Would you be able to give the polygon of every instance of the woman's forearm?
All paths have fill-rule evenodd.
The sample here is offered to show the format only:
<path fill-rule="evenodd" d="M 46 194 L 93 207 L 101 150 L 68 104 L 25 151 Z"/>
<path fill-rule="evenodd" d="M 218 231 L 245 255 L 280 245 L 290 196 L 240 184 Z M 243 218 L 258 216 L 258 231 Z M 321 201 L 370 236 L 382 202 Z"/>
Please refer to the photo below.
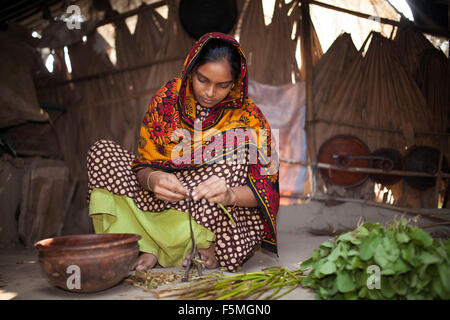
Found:
<path fill-rule="evenodd" d="M 235 199 L 232 200 L 233 204 L 231 205 L 234 205 L 242 207 L 257 207 L 258 203 L 252 191 L 249 186 L 246 185 L 244 186 L 235 187 L 231 188 L 232 192 L 234 195 Z"/>
<path fill-rule="evenodd" d="M 249 186 L 245 185 L 246 186 L 242 186 L 230 188 L 233 196 L 230 202 L 230 206 L 251 207 L 257 207 L 258 203 L 254 195 Z M 155 171 L 154 169 L 148 168 L 137 171 L 137 178 L 141 186 L 147 190 L 151 191 L 151 187 L 147 184 L 148 182 L 148 178 L 151 173 Z"/>
<path fill-rule="evenodd" d="M 141 186 L 145 189 L 150 191 L 150 186 L 148 186 L 147 181 L 150 174 L 156 170 L 149 168 L 144 168 L 146 169 L 142 169 L 137 172 L 137 178 Z"/>

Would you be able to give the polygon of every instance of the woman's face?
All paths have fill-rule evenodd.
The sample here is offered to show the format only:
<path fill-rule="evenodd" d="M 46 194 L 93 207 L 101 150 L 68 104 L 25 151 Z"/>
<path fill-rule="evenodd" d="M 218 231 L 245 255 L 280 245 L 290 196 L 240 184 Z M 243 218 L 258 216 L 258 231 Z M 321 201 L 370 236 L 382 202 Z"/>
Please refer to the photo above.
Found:
<path fill-rule="evenodd" d="M 229 93 L 234 83 L 229 63 L 225 60 L 219 60 L 221 61 L 208 62 L 194 69 L 192 73 L 192 82 L 195 99 L 202 107 L 209 108 L 213 107 L 222 101 Z"/>

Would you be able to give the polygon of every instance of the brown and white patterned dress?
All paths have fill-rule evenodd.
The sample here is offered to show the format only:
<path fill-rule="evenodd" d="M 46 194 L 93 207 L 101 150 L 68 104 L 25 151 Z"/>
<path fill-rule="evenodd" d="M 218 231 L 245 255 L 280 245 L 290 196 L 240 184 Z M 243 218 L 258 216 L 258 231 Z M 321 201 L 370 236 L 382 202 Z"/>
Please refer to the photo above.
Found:
<path fill-rule="evenodd" d="M 235 271 L 242 265 L 252 252 L 262 242 L 264 230 L 262 214 L 260 208 L 227 207 L 237 226 L 232 225 L 229 219 L 216 203 L 210 203 L 204 199 L 196 201 L 191 200 L 190 213 L 197 223 L 212 231 L 216 236 L 215 254 L 220 266 L 225 268 L 229 271 Z M 90 194 L 95 187 L 105 189 L 114 194 L 128 197 L 132 199 L 140 210 L 150 212 L 159 212 L 169 208 L 188 212 L 188 205 L 187 200 L 182 200 L 176 203 L 171 203 L 157 199 L 153 194 L 140 185 L 130 165 L 136 156 L 113 141 L 101 140 L 93 145 L 89 151 L 87 159 L 88 174 L 89 180 L 88 189 Z M 194 170 L 177 171 L 173 173 L 186 188 L 192 191 L 202 182 L 214 175 L 225 179 L 228 186 L 233 187 L 243 186 L 247 184 L 247 177 L 248 163 L 242 163 L 241 156 L 239 163 L 235 154 L 232 161 L 223 161 Z M 204 108 L 198 107 L 197 109 L 200 120 L 206 116 L 207 112 Z"/>

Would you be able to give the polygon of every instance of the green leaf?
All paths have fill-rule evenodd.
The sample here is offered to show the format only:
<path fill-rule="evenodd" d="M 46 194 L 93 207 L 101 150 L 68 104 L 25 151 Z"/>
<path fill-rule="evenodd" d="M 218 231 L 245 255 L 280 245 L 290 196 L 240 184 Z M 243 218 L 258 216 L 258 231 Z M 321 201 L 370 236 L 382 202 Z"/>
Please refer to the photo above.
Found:
<path fill-rule="evenodd" d="M 379 223 L 375 223 L 369 221 L 365 222 L 362 226 L 362 228 L 364 228 L 369 231 L 373 231 L 379 229 L 381 225 Z"/>
<path fill-rule="evenodd" d="M 375 249 L 377 248 L 379 244 L 381 239 L 375 234 L 370 234 L 370 235 L 363 239 L 360 248 L 360 258 L 364 261 L 366 261 L 373 257 L 375 253 Z"/>
<path fill-rule="evenodd" d="M 315 249 L 313 251 L 312 258 L 315 262 L 316 261 L 320 259 L 320 251 L 317 249 Z"/>
<path fill-rule="evenodd" d="M 319 248 L 320 248 L 320 258 L 323 258 L 329 255 L 330 252 L 333 247 L 333 245 L 330 241 L 326 241 L 322 243 Z"/>
<path fill-rule="evenodd" d="M 423 294 L 419 293 L 413 293 L 411 294 L 407 294 L 406 297 L 408 300 L 424 300 L 425 298 L 425 296 Z"/>
<path fill-rule="evenodd" d="M 367 286 L 362 286 L 358 293 L 358 297 L 364 299 L 368 298 L 368 294 L 369 288 L 368 290 Z"/>
<path fill-rule="evenodd" d="M 428 248 L 433 242 L 433 240 L 429 234 L 422 230 L 418 228 L 417 228 L 412 232 L 410 233 L 410 237 L 415 240 L 426 248 Z"/>
<path fill-rule="evenodd" d="M 363 226 L 365 225 L 362 226 L 358 229 L 360 236 L 366 237 L 365 236 L 369 235 L 369 231 Z"/>
<path fill-rule="evenodd" d="M 394 264 L 391 265 L 392 270 L 397 274 L 401 274 L 410 271 L 411 268 L 400 258 L 396 260 Z"/>
<path fill-rule="evenodd" d="M 445 291 L 441 282 L 439 278 L 433 278 L 432 282 L 432 286 L 433 290 L 441 299 L 445 299 Z"/>
<path fill-rule="evenodd" d="M 392 288 L 398 295 L 403 296 L 407 294 L 409 286 L 408 285 L 403 279 L 403 278 L 399 276 L 396 276 L 390 279 L 390 284 Z"/>
<path fill-rule="evenodd" d="M 391 299 L 394 298 L 395 294 L 395 292 L 390 283 L 392 278 L 390 277 L 381 277 L 381 292 L 383 296 L 387 299 Z"/>
<path fill-rule="evenodd" d="M 389 268 L 383 268 L 380 273 L 382 275 L 394 275 L 395 273 L 395 271 L 393 269 Z"/>
<path fill-rule="evenodd" d="M 322 278 L 324 276 L 323 273 L 320 272 L 321 267 L 328 261 L 324 259 L 321 260 L 319 260 L 314 266 L 312 271 L 315 278 L 316 277 L 318 279 Z"/>
<path fill-rule="evenodd" d="M 439 254 L 441 258 L 448 260 L 449 257 L 450 259 L 450 255 L 447 254 L 444 244 L 439 244 L 439 245 L 435 247 L 435 252 Z M 438 243 L 437 241 L 436 244 Z"/>
<path fill-rule="evenodd" d="M 331 261 L 327 261 L 320 267 L 319 272 L 320 272 L 325 275 L 328 275 L 334 273 L 336 270 L 336 265 Z"/>
<path fill-rule="evenodd" d="M 422 265 L 418 270 L 418 280 L 417 289 L 421 290 L 425 288 L 430 282 L 432 279 L 432 278 L 428 269 L 428 265 Z"/>
<path fill-rule="evenodd" d="M 315 280 L 311 273 L 307 277 L 302 280 L 301 285 L 302 287 L 306 287 L 315 288 Z"/>
<path fill-rule="evenodd" d="M 362 261 L 361 261 L 360 257 L 356 256 L 354 256 L 350 262 L 350 266 L 354 269 L 357 269 L 366 270 L 366 264 Z"/>
<path fill-rule="evenodd" d="M 422 251 L 418 257 L 418 259 L 421 263 L 426 265 L 433 264 L 437 263 L 441 261 L 441 259 L 440 257 L 430 253 L 426 251 Z"/>
<path fill-rule="evenodd" d="M 374 257 L 375 262 L 383 269 L 385 269 L 390 262 L 388 258 L 388 254 L 384 248 L 384 247 L 380 245 L 376 248 L 375 252 Z"/>
<path fill-rule="evenodd" d="M 401 251 L 401 257 L 407 262 L 413 266 L 416 266 L 417 264 L 416 258 L 415 255 L 415 247 L 413 243 L 409 243 L 407 247 Z"/>
<path fill-rule="evenodd" d="M 450 293 L 450 266 L 447 264 L 440 264 L 437 266 L 440 278 L 441 281 L 443 286 L 448 293 Z"/>
<path fill-rule="evenodd" d="M 342 242 L 339 242 L 334 248 L 331 252 L 328 257 L 328 260 L 332 261 L 336 261 L 340 256 L 344 257 L 346 260 L 347 256 L 347 251 L 346 247 L 347 245 Z"/>
<path fill-rule="evenodd" d="M 357 300 L 358 298 L 357 294 L 353 291 L 349 292 L 348 292 L 344 294 L 344 299 L 347 300 Z"/>
<path fill-rule="evenodd" d="M 354 280 L 350 274 L 350 273 L 344 271 L 340 271 L 337 273 L 337 277 L 336 279 L 338 290 L 343 293 L 346 293 L 352 291 L 356 289 L 356 285 Z"/>
<path fill-rule="evenodd" d="M 328 256 L 330 252 L 330 249 L 326 249 L 320 248 L 320 258 L 324 258 Z"/>
<path fill-rule="evenodd" d="M 379 300 L 383 299 L 383 297 L 380 291 L 381 290 L 377 290 L 373 289 L 375 290 L 368 290 L 368 299 L 375 300 Z"/>
<path fill-rule="evenodd" d="M 318 250 L 313 251 L 313 257 L 302 263 L 301 268 L 312 267 L 312 270 L 302 282 L 302 286 L 308 286 L 317 291 L 319 298 L 328 299 L 352 299 L 356 298 L 369 299 L 450 299 L 450 242 L 434 240 L 424 231 L 409 224 L 406 219 L 396 220 L 387 228 L 378 223 L 368 222 L 354 231 L 343 234 L 335 239 L 334 244 L 328 240 L 322 244 Z M 367 281 L 370 274 L 367 274 L 367 266 L 377 264 L 381 270 L 381 288 L 371 290 L 367 289 Z"/>
<path fill-rule="evenodd" d="M 400 243 L 408 243 L 410 241 L 410 237 L 405 233 L 404 232 L 400 232 L 395 235 L 396 240 Z"/>
<path fill-rule="evenodd" d="M 410 287 L 415 288 L 417 285 L 419 280 L 418 279 L 418 274 L 416 273 L 411 273 L 410 278 L 410 282 L 409 280 Z"/>
<path fill-rule="evenodd" d="M 329 241 L 327 241 L 323 242 L 320 246 L 320 248 L 325 248 L 323 249 L 328 248 L 333 248 L 334 245 Z"/>
<path fill-rule="evenodd" d="M 321 286 L 320 285 L 319 290 L 320 298 L 325 300 L 330 298 L 330 295 L 327 289 Z"/>
<path fill-rule="evenodd" d="M 337 238 L 337 241 L 348 242 L 352 243 L 350 244 L 358 245 L 361 243 L 361 239 L 357 238 L 357 234 L 353 231 L 352 232 L 348 232 L 341 235 Z"/>
<path fill-rule="evenodd" d="M 300 268 L 303 272 L 304 271 L 309 268 L 314 264 L 314 261 L 312 257 L 302 262 L 301 266 L 300 264 Z"/>

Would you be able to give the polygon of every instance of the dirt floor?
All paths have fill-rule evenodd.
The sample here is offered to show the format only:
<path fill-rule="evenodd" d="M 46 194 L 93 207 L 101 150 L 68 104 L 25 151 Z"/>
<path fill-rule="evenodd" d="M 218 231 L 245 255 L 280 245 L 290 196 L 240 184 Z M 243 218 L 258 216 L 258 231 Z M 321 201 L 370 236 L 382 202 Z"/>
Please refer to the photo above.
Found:
<path fill-rule="evenodd" d="M 399 216 L 398 212 L 356 204 L 346 203 L 330 206 L 321 202 L 311 201 L 305 204 L 286 207 L 281 208 L 278 217 L 279 258 L 263 250 L 258 250 L 244 265 L 241 272 L 258 271 L 267 266 L 282 266 L 293 269 L 298 267 L 299 263 L 311 256 L 313 249 L 317 248 L 323 241 L 334 238 L 329 235 L 314 235 L 309 231 L 337 230 L 354 229 L 359 222 L 368 220 L 376 222 L 386 223 Z M 123 282 L 112 288 L 100 292 L 85 294 L 68 292 L 50 285 L 41 271 L 37 257 L 37 253 L 34 249 L 14 248 L 0 250 L 0 300 L 11 299 L 57 300 L 64 299 L 76 300 L 80 299 L 137 300 L 151 300 L 155 299 L 154 295 Z M 281 299 L 296 300 L 309 300 L 314 299 L 315 293 L 311 290 L 298 287 Z M 157 267 L 154 271 L 172 271 L 183 273 L 183 268 L 171 268 L 165 269 Z M 419 224 L 427 225 L 431 222 L 424 219 Z"/>

